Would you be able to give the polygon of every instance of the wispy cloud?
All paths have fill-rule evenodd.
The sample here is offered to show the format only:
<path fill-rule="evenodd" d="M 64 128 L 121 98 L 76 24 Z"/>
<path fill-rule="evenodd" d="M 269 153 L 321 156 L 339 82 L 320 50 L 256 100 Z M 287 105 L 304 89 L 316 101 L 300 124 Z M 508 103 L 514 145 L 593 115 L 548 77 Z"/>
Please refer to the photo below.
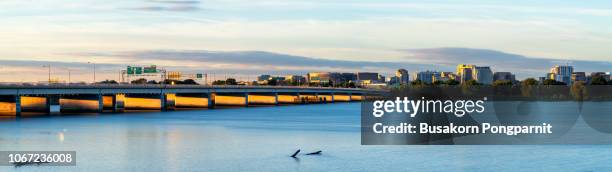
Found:
<path fill-rule="evenodd" d="M 191 0 L 150 0 L 146 2 L 162 3 L 173 4 L 199 4 L 200 2 L 201 1 Z"/>
<path fill-rule="evenodd" d="M 559 58 L 546 58 L 530 57 L 498 51 L 485 49 L 459 48 L 430 48 L 428 49 L 412 49 L 404 50 L 408 55 L 404 58 L 407 59 L 421 61 L 426 61 L 429 63 L 447 66 L 455 66 L 458 64 L 473 64 L 487 66 L 491 66 L 494 71 L 507 71 L 515 73 L 520 77 L 534 77 L 543 76 L 547 72 L 549 68 L 555 65 L 569 64 L 574 66 L 576 71 L 595 72 L 608 72 L 612 71 L 612 62 L 602 61 L 576 60 L 572 58 L 565 59 Z"/>
<path fill-rule="evenodd" d="M 190 0 L 147 0 L 142 6 L 138 7 L 129 8 L 127 9 L 146 11 L 162 11 L 181 12 L 196 11 L 201 10 L 200 5 L 199 7 L 200 1 Z"/>

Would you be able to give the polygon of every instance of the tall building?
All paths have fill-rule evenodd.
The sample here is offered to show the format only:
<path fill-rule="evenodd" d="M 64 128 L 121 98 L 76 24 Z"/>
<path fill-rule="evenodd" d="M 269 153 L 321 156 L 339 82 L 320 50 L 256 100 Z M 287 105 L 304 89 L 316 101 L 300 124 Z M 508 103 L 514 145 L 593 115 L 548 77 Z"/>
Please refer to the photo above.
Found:
<path fill-rule="evenodd" d="M 464 64 L 461 64 L 457 65 L 457 76 L 461 77 L 460 78 L 461 83 L 474 79 L 472 77 L 472 70 L 473 70 L 475 66 L 474 65 Z"/>
<path fill-rule="evenodd" d="M 485 66 L 481 66 L 483 67 L 477 66 L 473 69 L 473 79 L 482 84 L 488 84 L 488 85 L 492 84 L 493 80 L 493 74 L 490 68 L 491 67 Z"/>
<path fill-rule="evenodd" d="M 550 70 L 551 76 L 550 74 L 549 79 L 553 79 L 557 81 L 566 83 L 567 84 L 572 84 L 571 80 L 571 76 L 574 71 L 573 66 L 568 66 L 570 65 L 565 66 L 561 65 L 557 65 L 553 67 Z"/>
<path fill-rule="evenodd" d="M 379 75 L 378 73 L 366 72 L 359 72 L 355 75 L 357 75 L 357 80 L 360 85 L 366 85 L 375 83 L 379 83 Z"/>
<path fill-rule="evenodd" d="M 409 75 L 407 70 L 405 69 L 400 69 L 396 71 L 397 83 L 402 84 L 407 84 L 409 81 Z"/>
<path fill-rule="evenodd" d="M 415 80 L 419 80 L 423 82 L 424 83 L 432 84 L 435 80 L 435 78 L 440 78 L 440 72 L 432 71 L 419 71 L 421 72 L 416 72 L 414 75 Z"/>
<path fill-rule="evenodd" d="M 515 80 L 515 75 L 509 72 L 495 72 L 493 75 L 493 81 L 501 80 L 505 80 L 514 82 L 516 79 Z"/>
<path fill-rule="evenodd" d="M 474 65 L 463 64 L 459 64 L 457 67 L 456 72 L 458 77 L 460 77 L 461 84 L 462 83 L 464 83 L 466 81 L 473 80 L 473 71 L 476 66 Z"/>

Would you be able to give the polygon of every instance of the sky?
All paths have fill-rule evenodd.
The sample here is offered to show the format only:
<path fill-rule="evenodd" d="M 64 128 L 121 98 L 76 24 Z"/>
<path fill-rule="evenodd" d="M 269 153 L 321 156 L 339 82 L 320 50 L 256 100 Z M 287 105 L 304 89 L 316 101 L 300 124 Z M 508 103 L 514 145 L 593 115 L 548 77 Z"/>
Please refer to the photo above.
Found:
<path fill-rule="evenodd" d="M 91 81 L 93 76 L 93 63 L 96 63 L 97 79 L 118 79 L 120 70 L 129 65 L 154 65 L 186 73 L 208 73 L 212 76 L 238 76 L 248 79 L 258 74 L 304 74 L 309 71 L 338 71 L 345 72 L 370 71 L 390 75 L 398 68 L 405 68 L 412 72 L 423 70 L 453 71 L 455 64 L 467 61 L 479 65 L 491 65 L 494 71 L 515 71 L 519 77 L 544 76 L 551 64 L 575 64 L 577 71 L 612 71 L 612 1 L 553 1 L 433 0 L 429 1 L 367 0 L 148 0 L 2 0 L 0 5 L 0 82 L 26 82 L 47 80 L 48 68 L 42 67 L 50 64 L 53 78 L 67 80 L 69 70 L 72 81 Z M 514 61 L 510 65 L 501 61 Z"/>

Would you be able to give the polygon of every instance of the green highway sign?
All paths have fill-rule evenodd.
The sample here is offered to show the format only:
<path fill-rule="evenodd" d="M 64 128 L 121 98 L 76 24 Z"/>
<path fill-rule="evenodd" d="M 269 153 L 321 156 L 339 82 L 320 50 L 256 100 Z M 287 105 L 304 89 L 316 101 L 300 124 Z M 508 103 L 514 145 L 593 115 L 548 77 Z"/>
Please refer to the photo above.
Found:
<path fill-rule="evenodd" d="M 127 74 L 129 75 L 133 75 L 134 73 L 134 71 L 132 67 L 131 66 L 127 66 Z"/>
<path fill-rule="evenodd" d="M 157 73 L 156 65 L 150 65 L 152 66 L 144 67 L 144 73 Z"/>
<path fill-rule="evenodd" d="M 138 75 L 143 73 L 143 68 L 141 67 L 134 67 L 135 69 L 134 70 L 135 72 L 134 73 Z"/>

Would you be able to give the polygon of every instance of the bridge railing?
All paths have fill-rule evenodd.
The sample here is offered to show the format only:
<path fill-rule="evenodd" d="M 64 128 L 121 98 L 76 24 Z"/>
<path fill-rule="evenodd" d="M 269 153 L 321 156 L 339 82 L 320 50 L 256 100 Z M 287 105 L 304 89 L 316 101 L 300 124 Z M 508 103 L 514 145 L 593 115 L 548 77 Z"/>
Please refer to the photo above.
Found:
<path fill-rule="evenodd" d="M 0 89 L 63 89 L 67 88 L 88 89 L 152 89 L 190 89 L 188 88 L 197 89 L 306 89 L 329 90 L 343 90 L 360 91 L 371 90 L 373 89 L 353 88 L 347 88 L 325 87 L 298 86 L 258 86 L 236 85 L 180 85 L 158 84 L 87 84 L 89 85 L 81 84 L 62 84 L 40 85 L 21 85 L 14 84 L 10 85 L 0 85 Z"/>

